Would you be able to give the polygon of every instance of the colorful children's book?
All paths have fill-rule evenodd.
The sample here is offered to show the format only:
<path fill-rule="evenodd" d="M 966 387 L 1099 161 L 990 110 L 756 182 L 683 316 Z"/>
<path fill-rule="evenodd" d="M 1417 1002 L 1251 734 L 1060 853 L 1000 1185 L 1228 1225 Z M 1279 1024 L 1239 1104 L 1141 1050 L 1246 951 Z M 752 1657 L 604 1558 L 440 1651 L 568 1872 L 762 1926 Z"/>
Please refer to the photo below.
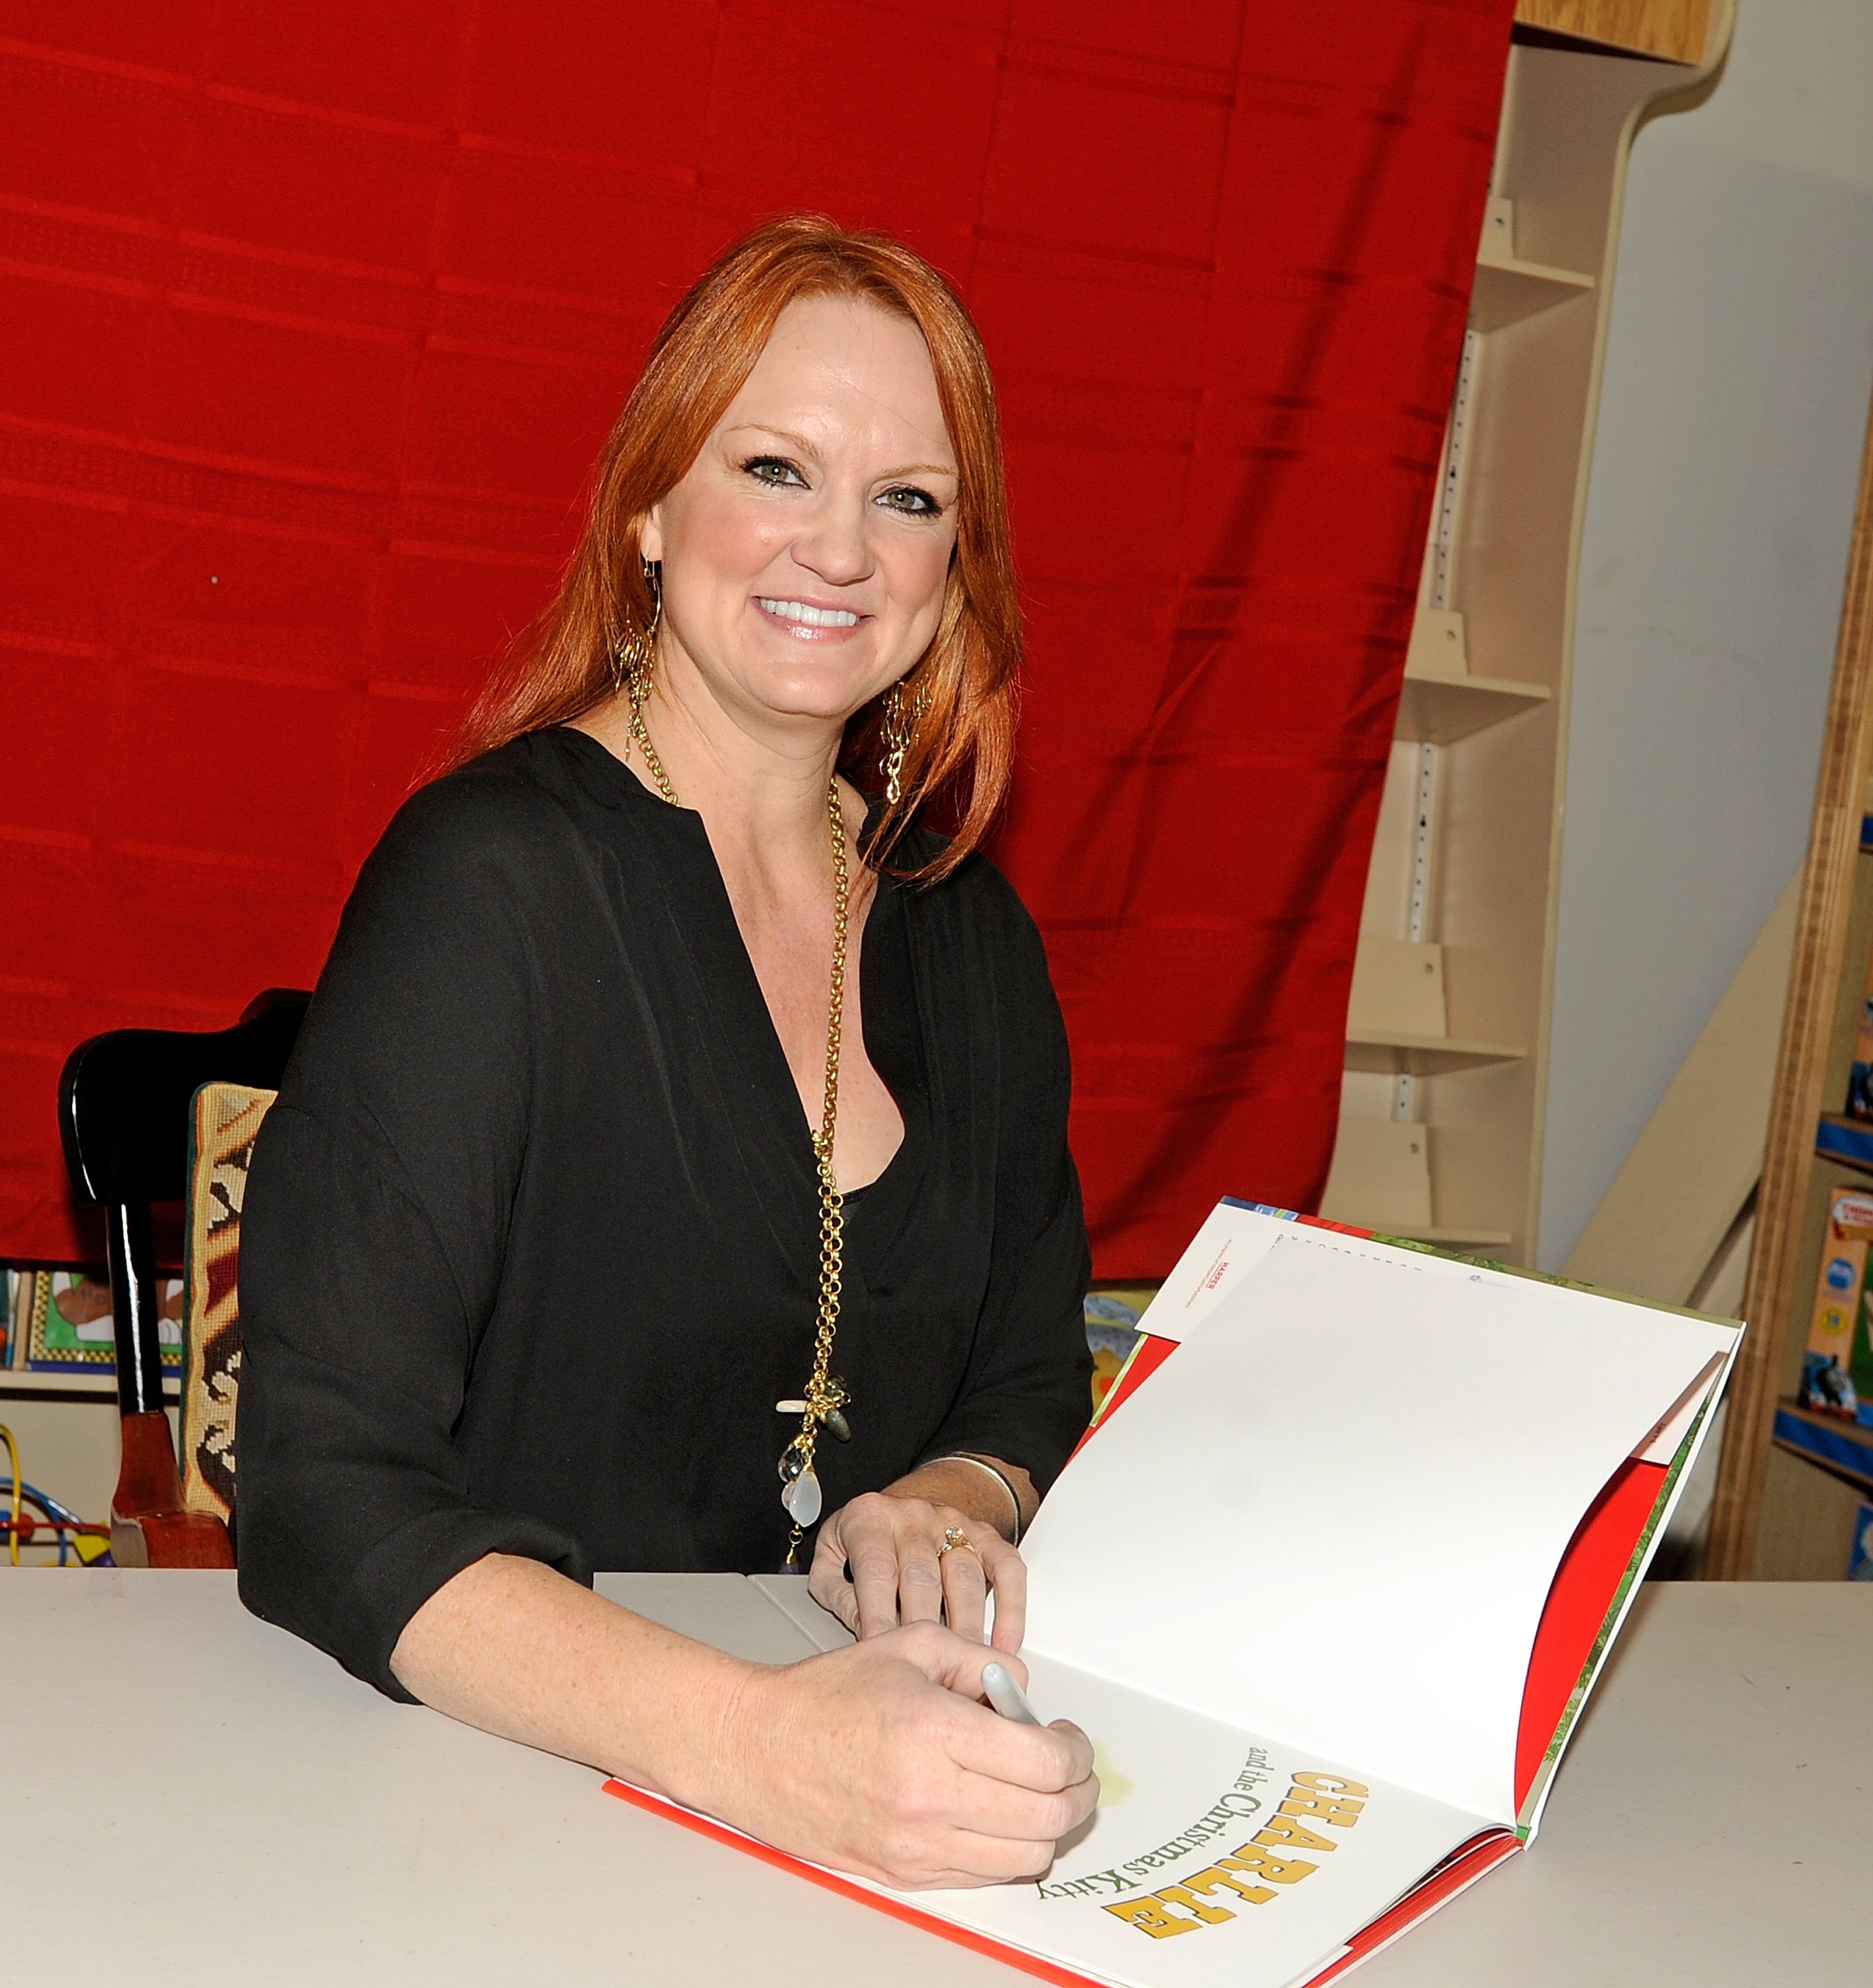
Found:
<path fill-rule="evenodd" d="M 1219 1206 L 1142 1318 L 1143 1335 L 1023 1545 L 1030 1569 L 1029 1696 L 1043 1718 L 1070 1717 L 1094 1739 L 1102 1790 L 1098 1810 L 1037 1883 L 903 1895 L 783 1858 L 720 1824 L 614 1781 L 611 1790 L 1058 1984 L 1280 1988 L 1335 1978 L 1534 1838 L 1564 1750 L 1703 1437 L 1742 1334 L 1739 1327 L 1247 1204 Z"/>

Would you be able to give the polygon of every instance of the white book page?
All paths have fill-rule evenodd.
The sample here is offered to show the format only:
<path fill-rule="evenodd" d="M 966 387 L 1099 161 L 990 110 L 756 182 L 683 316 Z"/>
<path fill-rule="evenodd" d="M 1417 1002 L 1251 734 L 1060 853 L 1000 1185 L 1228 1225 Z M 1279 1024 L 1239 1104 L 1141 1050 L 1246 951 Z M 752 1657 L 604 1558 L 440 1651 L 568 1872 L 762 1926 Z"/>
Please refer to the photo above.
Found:
<path fill-rule="evenodd" d="M 1141 1321 L 1141 1330 L 1179 1343 L 1197 1330 L 1278 1241 L 1321 1247 L 1378 1262 L 1407 1262 L 1428 1273 L 1511 1290 L 1525 1288 L 1530 1280 L 1503 1270 L 1300 1223 L 1293 1216 L 1224 1200 L 1219 1202 L 1149 1304 Z"/>
<path fill-rule="evenodd" d="M 1288 1231 L 1230 1286 L 1196 1331 L 1093 1438 L 1052 1489 L 1025 1549 L 1036 1648 L 1052 1658 L 1241 1726 L 1320 1751 L 1495 1822 L 1513 1822 L 1514 1741 L 1526 1666 L 1551 1579 L 1577 1524 L 1614 1469 L 1647 1439 L 1711 1358 L 1733 1343 L 1734 1329 L 1518 1279 L 1499 1279 L 1399 1251 L 1375 1258 L 1324 1231 Z"/>
<path fill-rule="evenodd" d="M 1052 1870 L 1038 1882 L 910 1895 L 904 1902 L 1124 1988 L 1281 1988 L 1310 1974 L 1484 1824 L 1479 1817 L 1363 1776 L 1324 1756 L 1288 1747 L 1114 1685 L 1098 1676 L 1032 1656 L 1029 1696 L 1043 1719 L 1070 1718 L 1094 1737 L 1103 1798 L 1090 1825 L 1063 1845 Z"/>
<path fill-rule="evenodd" d="M 1218 1202 L 1147 1307 L 1139 1329 L 1159 1337 L 1181 1342 L 1203 1321 L 1240 1280 L 1293 1226 L 1287 1221 L 1224 1201 Z"/>

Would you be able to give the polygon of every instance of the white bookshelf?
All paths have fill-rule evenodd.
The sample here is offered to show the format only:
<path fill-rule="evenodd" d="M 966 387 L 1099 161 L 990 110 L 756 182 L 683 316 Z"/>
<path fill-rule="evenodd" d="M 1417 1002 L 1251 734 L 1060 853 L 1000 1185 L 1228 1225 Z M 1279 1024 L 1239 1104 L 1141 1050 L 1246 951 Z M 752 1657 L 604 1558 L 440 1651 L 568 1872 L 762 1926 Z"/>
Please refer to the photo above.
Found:
<path fill-rule="evenodd" d="M 1628 154 L 1644 119 L 1692 103 L 1728 44 L 1734 0 L 1715 0 L 1701 67 L 1516 30 L 1466 338 L 1368 880 L 1348 1026 L 1339 1141 L 1321 1212 L 1330 1219 L 1529 1263 L 1535 1259 L 1576 567 Z M 1566 25 L 1577 35 L 1604 19 L 1610 34 L 1652 33 L 1635 3 L 1616 9 L 1566 0 Z M 1559 0 L 1523 5 L 1551 27 Z"/>

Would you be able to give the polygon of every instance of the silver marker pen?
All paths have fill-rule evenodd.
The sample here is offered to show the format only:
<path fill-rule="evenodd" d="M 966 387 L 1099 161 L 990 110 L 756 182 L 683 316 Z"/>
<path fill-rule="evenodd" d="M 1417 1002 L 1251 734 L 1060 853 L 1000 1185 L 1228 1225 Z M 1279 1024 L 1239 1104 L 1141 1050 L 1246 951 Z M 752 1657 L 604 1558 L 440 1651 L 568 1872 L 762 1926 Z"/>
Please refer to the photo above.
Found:
<path fill-rule="evenodd" d="M 1039 1726 L 1043 1725 L 1012 1673 L 1002 1664 L 992 1662 L 984 1665 L 981 1675 L 984 1693 L 995 1712 L 1012 1722 Z"/>

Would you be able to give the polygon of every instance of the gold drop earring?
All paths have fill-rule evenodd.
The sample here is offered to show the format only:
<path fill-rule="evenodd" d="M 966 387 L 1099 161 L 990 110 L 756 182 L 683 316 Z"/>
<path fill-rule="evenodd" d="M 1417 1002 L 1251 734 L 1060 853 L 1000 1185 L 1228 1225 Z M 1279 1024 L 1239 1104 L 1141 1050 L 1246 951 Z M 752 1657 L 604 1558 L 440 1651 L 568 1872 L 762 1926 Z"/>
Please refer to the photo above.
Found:
<path fill-rule="evenodd" d="M 881 723 L 881 746 L 880 770 L 884 778 L 887 806 L 897 806 L 901 797 L 901 776 L 907 752 L 913 739 L 916 725 L 927 705 L 927 696 L 921 691 L 906 710 L 902 679 L 886 693 Z"/>
<path fill-rule="evenodd" d="M 656 635 L 661 620 L 661 566 L 647 560 L 642 561 L 644 576 L 653 597 L 653 614 L 648 628 L 640 630 L 627 624 L 626 634 L 610 659 L 614 689 L 628 698 L 627 736 L 641 754 L 663 798 L 674 803 L 675 798 L 650 738 L 643 714 L 651 694 Z"/>
<path fill-rule="evenodd" d="M 661 564 L 641 559 L 643 575 L 652 597 L 653 612 L 648 628 L 639 629 L 627 617 L 624 635 L 609 660 L 614 689 L 621 694 L 628 691 L 635 708 L 648 695 L 650 679 L 654 659 L 654 641 L 661 620 Z"/>

